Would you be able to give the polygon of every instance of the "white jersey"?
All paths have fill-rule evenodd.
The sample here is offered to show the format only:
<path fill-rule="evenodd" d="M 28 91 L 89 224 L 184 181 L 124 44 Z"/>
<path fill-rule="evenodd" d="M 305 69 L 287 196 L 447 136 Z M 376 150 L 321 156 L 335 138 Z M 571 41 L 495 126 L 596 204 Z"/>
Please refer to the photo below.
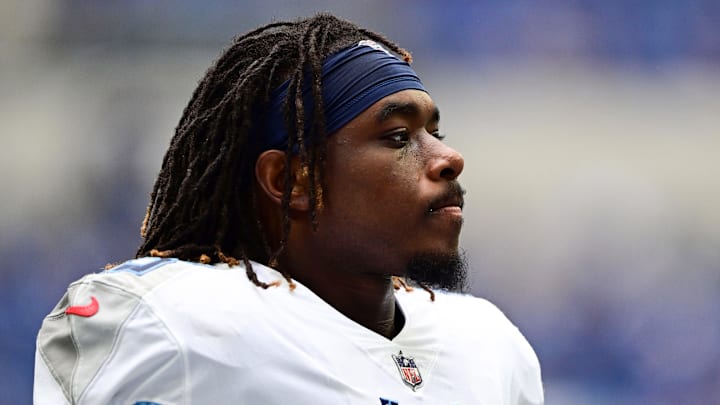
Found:
<path fill-rule="evenodd" d="M 433 303 L 425 291 L 397 292 L 396 297 L 405 317 L 405 325 L 397 336 L 390 340 L 348 319 L 301 284 L 291 292 L 286 283 L 264 290 L 249 282 L 242 266 L 204 265 L 171 259 L 143 258 L 127 262 L 107 272 L 89 275 L 74 283 L 52 313 L 45 318 L 37 340 L 34 395 L 35 404 L 371 404 L 378 405 L 439 404 L 542 404 L 543 396 L 538 359 L 524 337 L 496 307 L 484 300 L 461 294 L 438 293 Z M 254 262 L 253 267 L 262 281 L 283 280 L 278 272 Z"/>

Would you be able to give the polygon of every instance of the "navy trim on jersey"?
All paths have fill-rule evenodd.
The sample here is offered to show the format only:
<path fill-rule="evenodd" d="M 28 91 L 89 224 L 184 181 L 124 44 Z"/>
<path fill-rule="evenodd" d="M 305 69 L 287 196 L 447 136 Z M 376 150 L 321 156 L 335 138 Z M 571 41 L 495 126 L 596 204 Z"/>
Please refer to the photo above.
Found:
<path fill-rule="evenodd" d="M 165 265 L 179 261 L 175 258 L 167 258 L 145 257 L 128 261 L 108 271 L 109 273 L 124 272 L 129 272 L 139 276 L 141 276 Z"/>

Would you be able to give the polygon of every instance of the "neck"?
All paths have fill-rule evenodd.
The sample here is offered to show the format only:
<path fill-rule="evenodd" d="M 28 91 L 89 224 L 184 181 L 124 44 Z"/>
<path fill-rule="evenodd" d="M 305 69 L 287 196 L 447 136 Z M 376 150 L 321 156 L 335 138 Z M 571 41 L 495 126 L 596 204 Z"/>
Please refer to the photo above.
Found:
<path fill-rule="evenodd" d="M 307 287 L 322 299 L 345 316 L 364 327 L 376 333 L 389 339 L 393 338 L 401 331 L 405 319 L 396 306 L 393 283 L 390 275 L 348 272 L 335 268 L 328 271 L 289 271 L 292 277 Z M 306 266 L 303 270 L 320 268 L 316 266 Z"/>

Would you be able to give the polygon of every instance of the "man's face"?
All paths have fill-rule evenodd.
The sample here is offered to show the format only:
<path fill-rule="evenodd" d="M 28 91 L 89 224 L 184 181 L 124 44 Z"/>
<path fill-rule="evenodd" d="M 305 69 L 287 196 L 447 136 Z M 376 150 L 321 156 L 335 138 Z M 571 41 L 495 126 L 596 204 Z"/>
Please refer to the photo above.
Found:
<path fill-rule="evenodd" d="M 439 112 L 427 93 L 415 90 L 405 90 L 383 98 L 328 138 L 325 178 L 325 204 L 319 216 L 319 229 L 316 235 L 322 247 L 320 255 L 330 256 L 338 266 L 349 265 L 362 271 L 398 275 L 403 275 L 411 262 L 422 256 L 458 257 L 458 241 L 462 223 L 462 191 L 456 179 L 463 169 L 464 161 L 459 153 L 442 142 L 439 132 Z"/>

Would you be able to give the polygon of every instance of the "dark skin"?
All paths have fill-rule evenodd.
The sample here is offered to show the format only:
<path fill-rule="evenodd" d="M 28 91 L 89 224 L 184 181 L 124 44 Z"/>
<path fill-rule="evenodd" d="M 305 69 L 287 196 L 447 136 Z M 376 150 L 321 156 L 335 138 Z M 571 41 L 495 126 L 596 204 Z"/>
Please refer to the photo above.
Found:
<path fill-rule="evenodd" d="M 437 108 L 427 93 L 416 90 L 404 90 L 381 99 L 328 138 L 323 205 L 318 214 L 319 228 L 314 232 L 308 213 L 310 206 L 307 179 L 294 160 L 295 184 L 291 193 L 290 208 L 291 229 L 286 247 L 279 259 L 279 266 L 344 315 L 361 325 L 389 339 L 395 337 L 403 327 L 404 319 L 396 304 L 392 276 L 403 276 L 409 260 L 419 254 L 433 253 L 446 254 L 457 253 L 462 220 L 462 210 L 458 196 L 448 194 L 449 184 L 456 181 L 464 166 L 462 155 L 444 143 L 438 131 L 439 115 Z M 276 247 L 280 234 L 281 202 L 284 185 L 283 173 L 286 162 L 284 151 L 271 150 L 263 153 L 256 162 L 256 183 L 260 216 L 272 247 Z"/>

